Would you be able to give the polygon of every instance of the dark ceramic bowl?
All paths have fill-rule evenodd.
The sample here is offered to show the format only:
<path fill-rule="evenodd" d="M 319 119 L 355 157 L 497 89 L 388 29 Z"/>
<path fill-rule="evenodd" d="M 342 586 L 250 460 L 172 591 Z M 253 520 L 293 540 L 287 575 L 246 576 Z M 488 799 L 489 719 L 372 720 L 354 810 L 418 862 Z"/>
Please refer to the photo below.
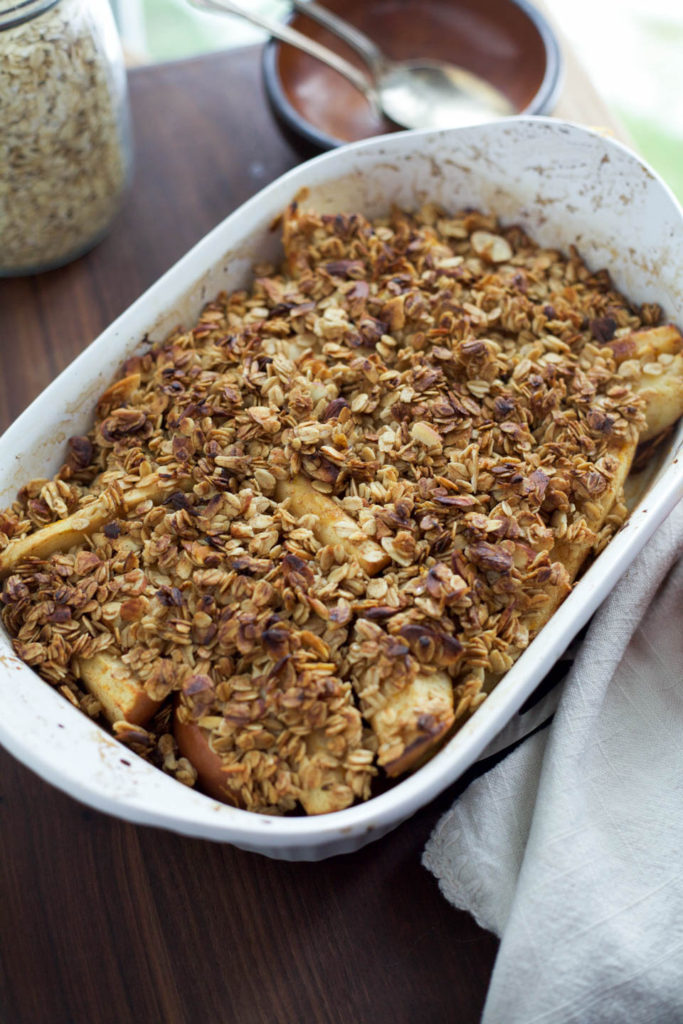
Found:
<path fill-rule="evenodd" d="M 517 112 L 527 114 L 550 113 L 560 85 L 561 57 L 556 37 L 544 16 L 525 0 L 324 0 L 325 5 L 370 36 L 389 58 L 397 60 L 421 57 L 451 61 L 487 79 L 507 96 Z M 264 49 L 263 68 L 266 90 L 273 109 L 285 125 L 319 148 L 328 149 L 348 142 L 397 130 L 392 123 L 376 116 L 362 94 L 336 72 L 293 47 L 271 40 Z M 362 62 L 346 44 L 306 16 L 298 14 L 290 18 L 290 24 L 363 68 Z"/>

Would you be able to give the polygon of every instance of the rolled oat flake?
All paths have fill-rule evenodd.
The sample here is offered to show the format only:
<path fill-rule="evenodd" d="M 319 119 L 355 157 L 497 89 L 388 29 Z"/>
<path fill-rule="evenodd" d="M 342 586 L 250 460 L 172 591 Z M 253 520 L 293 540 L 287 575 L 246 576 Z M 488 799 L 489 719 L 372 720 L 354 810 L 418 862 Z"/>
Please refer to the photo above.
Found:
<path fill-rule="evenodd" d="M 132 170 L 132 151 L 126 75 L 117 29 L 107 0 L 0 0 L 0 276 L 28 274 L 57 267 L 79 256 L 102 239 L 119 208 Z"/>

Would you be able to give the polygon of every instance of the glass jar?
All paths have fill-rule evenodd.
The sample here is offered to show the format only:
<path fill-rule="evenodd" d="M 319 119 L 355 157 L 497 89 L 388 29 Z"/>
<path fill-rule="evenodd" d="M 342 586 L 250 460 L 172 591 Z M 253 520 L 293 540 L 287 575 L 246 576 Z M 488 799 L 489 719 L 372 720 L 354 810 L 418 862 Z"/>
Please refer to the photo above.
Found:
<path fill-rule="evenodd" d="M 121 202 L 133 166 L 126 74 L 117 30 L 108 0 L 0 0 L 0 276 L 27 274 L 59 266 L 84 253 L 104 236 Z"/>

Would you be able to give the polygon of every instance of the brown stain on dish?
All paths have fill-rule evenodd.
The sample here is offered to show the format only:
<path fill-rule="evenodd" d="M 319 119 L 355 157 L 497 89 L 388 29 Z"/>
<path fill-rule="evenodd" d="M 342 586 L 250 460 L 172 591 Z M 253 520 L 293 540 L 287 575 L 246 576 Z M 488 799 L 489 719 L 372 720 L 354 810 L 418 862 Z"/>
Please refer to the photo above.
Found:
<path fill-rule="evenodd" d="M 544 44 L 538 29 L 523 11 L 505 0 L 377 0 L 370 4 L 363 0 L 326 0 L 326 5 L 371 37 L 388 57 L 397 60 L 425 57 L 453 62 L 487 79 L 507 96 L 517 111 L 525 110 L 541 86 L 546 69 Z M 336 139 L 352 141 L 395 130 L 391 123 L 374 113 L 364 96 L 336 72 L 291 46 L 279 45 L 277 69 L 285 95 L 296 112 L 318 130 Z M 353 51 L 327 31 L 302 14 L 291 21 L 294 27 L 339 53 L 361 68 L 363 64 Z"/>
<path fill-rule="evenodd" d="M 0 667 L 10 671 L 15 671 L 23 668 L 25 663 L 21 661 L 18 657 L 12 654 L 8 654 L 4 653 L 0 653 Z M 5 639 L 11 643 L 11 641 L 7 632 L 3 626 L 2 634 Z"/>

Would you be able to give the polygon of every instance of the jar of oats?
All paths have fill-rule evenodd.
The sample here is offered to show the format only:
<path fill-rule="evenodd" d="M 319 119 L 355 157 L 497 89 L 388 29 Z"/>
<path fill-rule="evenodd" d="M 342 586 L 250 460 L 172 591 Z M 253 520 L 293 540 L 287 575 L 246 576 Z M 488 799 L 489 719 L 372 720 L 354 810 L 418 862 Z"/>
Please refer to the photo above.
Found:
<path fill-rule="evenodd" d="M 120 205 L 130 175 L 132 159 L 126 76 L 118 35 L 108 0 L 0 0 L 0 276 L 27 274 L 59 266 L 84 253 L 103 237 Z"/>

